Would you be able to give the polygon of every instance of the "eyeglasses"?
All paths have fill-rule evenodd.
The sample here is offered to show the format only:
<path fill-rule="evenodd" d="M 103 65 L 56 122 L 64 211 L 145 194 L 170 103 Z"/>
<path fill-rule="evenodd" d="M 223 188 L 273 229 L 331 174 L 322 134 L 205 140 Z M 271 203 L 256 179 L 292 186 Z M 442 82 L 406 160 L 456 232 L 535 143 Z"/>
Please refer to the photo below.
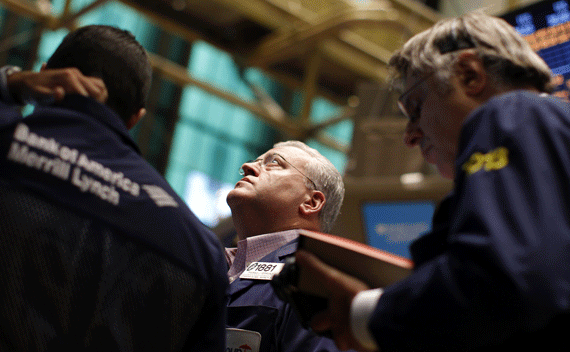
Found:
<path fill-rule="evenodd" d="M 402 113 L 411 121 L 409 122 L 415 123 L 419 118 L 420 113 L 418 103 L 414 104 L 414 106 L 410 108 L 408 101 L 408 97 L 410 94 L 412 92 L 423 83 L 432 76 L 436 72 L 432 72 L 419 80 L 414 84 L 407 90 L 399 96 L 398 101 L 398 106 Z"/>
<path fill-rule="evenodd" d="M 259 162 L 265 168 L 266 168 L 272 165 L 282 166 L 283 161 L 284 162 L 289 165 L 297 171 L 311 182 L 315 190 L 318 190 L 316 183 L 307 176 L 296 167 L 285 159 L 283 156 L 277 153 L 273 153 L 265 158 L 265 160 L 260 158 L 261 159 L 251 160 L 244 163 L 245 164 L 250 164 Z M 243 176 L 246 174 L 243 168 L 244 167 L 240 167 L 239 174 Z"/>
<path fill-rule="evenodd" d="M 451 53 L 466 49 L 476 48 L 474 37 L 473 39 L 466 33 L 458 33 L 457 31 L 453 31 L 449 37 L 435 43 L 434 44 L 442 55 Z M 420 106 L 416 103 L 411 108 L 407 100 L 410 93 L 418 87 L 436 72 L 432 71 L 414 84 L 398 98 L 398 106 L 404 115 L 409 119 L 411 123 L 415 123 L 420 118 Z M 461 23 L 461 27 L 464 28 L 465 24 Z M 464 19 L 460 19 L 462 23 Z"/>

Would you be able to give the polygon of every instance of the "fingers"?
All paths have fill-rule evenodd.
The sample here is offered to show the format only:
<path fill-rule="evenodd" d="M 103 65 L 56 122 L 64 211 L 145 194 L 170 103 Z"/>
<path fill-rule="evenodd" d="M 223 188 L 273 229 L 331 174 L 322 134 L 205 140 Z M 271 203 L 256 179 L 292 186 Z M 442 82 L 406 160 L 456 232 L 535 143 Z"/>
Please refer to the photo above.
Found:
<path fill-rule="evenodd" d="M 61 72 L 57 72 L 53 77 L 53 84 L 59 84 L 66 94 L 79 94 L 86 97 L 90 97 L 102 103 L 105 103 L 108 97 L 108 93 L 105 85 L 102 79 L 98 77 L 94 77 L 84 76 L 78 69 L 72 68 L 65 69 L 62 69 Z"/>
<path fill-rule="evenodd" d="M 63 74 L 67 75 L 61 78 L 61 83 L 65 84 L 64 91 L 65 89 L 66 94 L 78 94 L 95 99 L 102 103 L 105 103 L 108 97 L 108 93 L 105 85 L 102 79 L 98 77 L 85 76 L 77 69 L 73 68 L 63 69 Z"/>
<path fill-rule="evenodd" d="M 97 77 L 85 77 L 87 80 L 85 87 L 87 91 L 89 97 L 93 98 L 101 103 L 105 103 L 108 98 L 108 92 L 104 83 L 103 80 Z"/>
<path fill-rule="evenodd" d="M 11 93 L 22 101 L 32 102 L 34 101 L 42 104 L 46 104 L 55 101 L 61 101 L 67 94 L 78 94 L 86 97 L 90 97 L 102 103 L 106 103 L 108 96 L 108 92 L 102 78 L 84 76 L 77 68 L 65 68 L 63 69 L 44 69 L 40 72 L 34 72 L 28 71 L 10 75 L 7 82 Z"/>
<path fill-rule="evenodd" d="M 50 85 L 54 86 L 58 85 L 63 88 L 66 94 L 77 94 L 88 97 L 89 93 L 87 87 L 89 83 L 88 78 L 82 75 L 80 71 L 74 68 L 65 69 L 53 71 L 53 76 L 51 76 L 51 80 Z M 49 72 L 47 69 L 43 72 Z"/>
<path fill-rule="evenodd" d="M 55 101 L 62 101 L 65 96 L 65 91 L 63 87 L 55 87 L 53 91 L 53 97 Z"/>

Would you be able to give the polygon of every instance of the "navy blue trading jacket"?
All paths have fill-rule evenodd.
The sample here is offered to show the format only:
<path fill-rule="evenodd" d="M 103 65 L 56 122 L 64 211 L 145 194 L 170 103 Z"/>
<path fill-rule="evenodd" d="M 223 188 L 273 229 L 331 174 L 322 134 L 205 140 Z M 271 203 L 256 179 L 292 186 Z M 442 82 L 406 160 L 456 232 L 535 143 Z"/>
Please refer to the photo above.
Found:
<path fill-rule="evenodd" d="M 223 250 L 216 237 L 194 215 L 163 178 L 143 159 L 120 118 L 106 106 L 80 96 L 69 96 L 58 106 L 37 107 L 31 116 L 21 119 L 12 108 L 0 103 L 0 220 L 3 235 L 0 243 L 0 350 L 57 350 L 61 349 L 123 351 L 223 351 L 225 347 L 225 304 L 227 288 L 226 265 Z"/>
<path fill-rule="evenodd" d="M 414 242 L 411 250 L 416 266 L 413 274 L 405 280 L 386 289 L 375 310 L 369 326 L 382 351 L 566 351 L 570 319 L 570 104 L 530 92 L 518 91 L 493 98 L 470 114 L 463 126 L 456 164 L 455 190 L 442 204 L 434 216 L 433 231 Z"/>
<path fill-rule="evenodd" d="M 278 298 L 269 281 L 242 279 L 238 278 L 230 284 L 230 295 L 228 303 L 228 327 L 260 332 L 261 336 L 260 352 L 327 351 L 339 351 L 332 340 L 326 337 L 320 336 L 302 326 L 291 306 Z M 286 257 L 293 254 L 297 248 L 298 240 L 294 240 L 259 260 L 259 262 L 284 263 Z"/>

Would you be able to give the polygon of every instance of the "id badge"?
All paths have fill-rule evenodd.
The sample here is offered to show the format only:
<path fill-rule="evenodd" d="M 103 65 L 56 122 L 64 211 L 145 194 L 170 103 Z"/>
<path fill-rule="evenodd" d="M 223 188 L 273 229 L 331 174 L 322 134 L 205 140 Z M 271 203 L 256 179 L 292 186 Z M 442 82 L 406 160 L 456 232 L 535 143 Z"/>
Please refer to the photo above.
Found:
<path fill-rule="evenodd" d="M 259 332 L 247 330 L 232 328 L 226 328 L 226 342 L 227 346 L 226 351 L 229 352 L 259 352 L 261 339 L 261 335 Z"/>
<path fill-rule="evenodd" d="M 272 279 L 274 275 L 278 274 L 282 270 L 284 263 L 257 262 L 254 262 L 249 265 L 239 277 L 243 279 L 265 280 L 268 281 Z"/>

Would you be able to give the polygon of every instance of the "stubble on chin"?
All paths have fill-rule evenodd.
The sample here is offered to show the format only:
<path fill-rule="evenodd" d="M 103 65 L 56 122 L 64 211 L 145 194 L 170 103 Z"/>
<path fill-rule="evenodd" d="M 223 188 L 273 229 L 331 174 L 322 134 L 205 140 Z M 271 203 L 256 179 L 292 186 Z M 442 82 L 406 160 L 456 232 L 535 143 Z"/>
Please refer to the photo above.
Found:
<path fill-rule="evenodd" d="M 238 205 L 243 203 L 249 198 L 251 198 L 251 190 L 248 191 L 245 187 L 240 185 L 236 185 L 236 187 L 228 193 L 226 198 L 226 202 L 232 209 L 232 206 L 238 206 Z"/>

